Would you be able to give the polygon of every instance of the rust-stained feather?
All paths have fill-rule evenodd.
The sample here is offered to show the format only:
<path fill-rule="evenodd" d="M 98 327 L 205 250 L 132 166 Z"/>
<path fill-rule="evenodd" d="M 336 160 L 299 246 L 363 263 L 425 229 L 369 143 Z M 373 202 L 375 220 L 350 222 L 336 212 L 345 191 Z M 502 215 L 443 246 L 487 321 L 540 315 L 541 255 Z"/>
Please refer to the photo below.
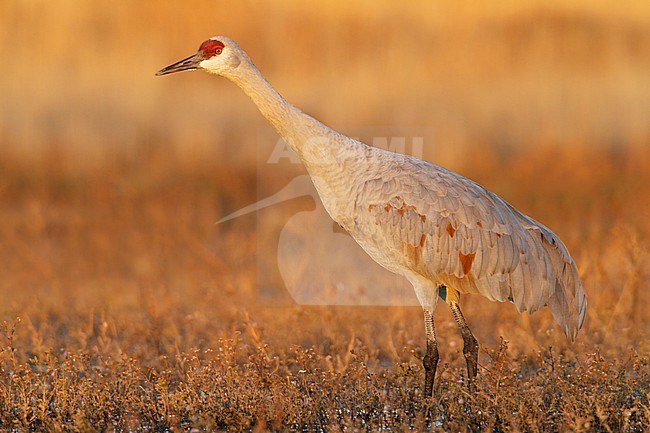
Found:
<path fill-rule="evenodd" d="M 449 235 L 449 236 L 453 238 L 455 234 L 456 230 L 452 225 L 451 223 L 448 223 L 446 227 L 446 230 Z"/>
<path fill-rule="evenodd" d="M 470 272 L 476 253 L 472 253 L 464 254 L 460 252 L 458 253 L 463 272 L 466 276 Z"/>
<path fill-rule="evenodd" d="M 404 269 L 403 276 L 416 275 L 435 284 L 445 284 L 461 293 L 478 293 L 491 300 L 504 301 L 511 298 L 520 311 L 533 312 L 548 304 L 558 322 L 568 333 L 569 337 L 574 335 L 583 319 L 586 301 L 576 268 L 567 250 L 556 235 L 538 222 L 520 213 L 502 199 L 467 179 L 436 166 L 406 158 L 392 168 L 394 175 L 388 188 L 384 188 L 385 178 L 365 182 L 354 202 L 364 205 L 357 206 L 356 225 L 360 231 L 352 236 L 373 240 L 374 255 L 386 267 Z"/>

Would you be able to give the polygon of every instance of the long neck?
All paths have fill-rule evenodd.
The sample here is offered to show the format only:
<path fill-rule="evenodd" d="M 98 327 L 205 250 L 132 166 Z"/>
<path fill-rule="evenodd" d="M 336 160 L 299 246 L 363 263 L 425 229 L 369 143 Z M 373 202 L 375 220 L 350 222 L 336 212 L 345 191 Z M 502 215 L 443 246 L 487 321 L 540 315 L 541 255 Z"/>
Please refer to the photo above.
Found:
<path fill-rule="evenodd" d="M 253 101 L 257 106 L 260 111 L 283 138 L 291 138 L 292 124 L 296 122 L 300 122 L 303 114 L 299 109 L 291 104 L 277 92 L 252 63 L 245 61 L 239 67 L 236 74 L 234 74 L 230 77 Z"/>
<path fill-rule="evenodd" d="M 356 140 L 346 137 L 331 129 L 286 101 L 265 79 L 249 59 L 245 59 L 234 72 L 228 77 L 248 94 L 262 113 L 298 155 L 308 171 L 326 209 L 334 220 L 347 227 L 353 227 L 353 222 L 348 220 L 351 213 L 349 209 L 350 203 L 349 196 L 359 172 L 363 172 L 364 154 L 367 150 L 367 146 Z"/>
<path fill-rule="evenodd" d="M 235 72 L 227 76 L 234 82 L 251 98 L 261 112 L 282 137 L 298 154 L 308 168 L 313 164 L 318 163 L 317 159 L 327 159 L 327 154 L 335 154 L 341 145 L 341 135 L 312 117 L 306 114 L 283 98 L 262 75 L 249 58 L 245 58 Z M 314 146 L 309 145 L 314 144 L 319 148 L 316 155 L 312 155 Z"/>

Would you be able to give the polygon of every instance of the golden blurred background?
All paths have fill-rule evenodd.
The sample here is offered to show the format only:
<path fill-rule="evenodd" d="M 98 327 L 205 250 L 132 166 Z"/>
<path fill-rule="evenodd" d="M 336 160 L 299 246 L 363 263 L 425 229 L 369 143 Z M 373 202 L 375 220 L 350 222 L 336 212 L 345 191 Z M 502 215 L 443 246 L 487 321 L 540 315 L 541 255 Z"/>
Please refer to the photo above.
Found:
<path fill-rule="evenodd" d="M 243 93 L 225 80 L 194 72 L 159 78 L 154 71 L 195 52 L 200 42 L 217 33 L 235 38 L 279 91 L 299 107 L 340 131 L 352 134 L 364 126 L 426 127 L 433 131 L 434 143 L 426 147 L 423 156 L 478 180 L 557 231 L 577 258 L 593 305 L 606 307 L 600 320 L 611 328 L 613 317 L 630 312 L 619 300 L 645 296 L 640 284 L 620 287 L 614 281 L 647 275 L 642 258 L 648 244 L 647 156 L 650 139 L 650 7 L 646 1 L 527 1 L 498 3 L 416 1 L 400 7 L 389 1 L 332 1 L 315 4 L 294 0 L 280 2 L 240 1 L 144 2 L 4 0 L 0 6 L 0 195 L 3 217 L 0 251 L 5 272 L 0 283 L 3 290 L 24 289 L 5 310 L 6 318 L 22 314 L 34 295 L 46 305 L 73 293 L 80 311 L 99 305 L 136 305 L 146 293 L 212 293 L 216 298 L 234 291 L 233 312 L 250 304 L 255 287 L 255 217 L 229 225 L 214 226 L 220 217 L 279 189 L 300 170 L 258 173 L 259 131 L 267 123 Z M 291 212 L 257 218 L 280 227 Z M 613 287 L 604 289 L 591 279 L 603 277 Z"/>
<path fill-rule="evenodd" d="M 156 78 L 155 71 L 194 52 L 210 36 L 221 33 L 236 39 L 280 92 L 305 111 L 347 134 L 366 127 L 427 127 L 434 135 L 423 156 L 475 179 L 559 232 L 576 258 L 589 292 L 597 292 L 607 309 L 600 320 L 610 323 L 631 289 L 589 287 L 595 268 L 613 268 L 616 275 L 629 271 L 615 264 L 634 254 L 633 274 L 646 275 L 641 257 L 648 244 L 647 158 L 650 139 L 650 7 L 646 1 L 510 2 L 501 3 L 416 1 L 400 7 L 389 1 L 331 1 L 313 5 L 301 1 L 177 2 L 2 1 L 0 15 L 0 195 L 3 217 L 0 248 L 5 273 L 0 285 L 7 292 L 22 287 L 26 303 L 37 292 L 46 303 L 75 292 L 79 309 L 136 299 L 148 290 L 194 291 L 200 298 L 208 285 L 218 298 L 224 289 L 242 296 L 230 304 L 234 311 L 250 304 L 259 270 L 275 266 L 275 256 L 256 254 L 254 242 L 269 244 L 274 239 L 258 238 L 260 225 L 279 227 L 304 204 L 215 227 L 220 217 L 281 189 L 301 169 L 259 168 L 260 147 L 274 145 L 259 138 L 266 122 L 243 93 L 226 80 L 195 72 Z M 13 318 L 25 307 L 17 300 L 4 311 Z"/>
<path fill-rule="evenodd" d="M 365 126 L 425 127 L 434 132 L 433 143 L 425 147 L 423 156 L 476 179 L 557 230 L 571 245 L 577 229 L 568 225 L 566 212 L 586 219 L 584 212 L 606 212 L 600 222 L 609 229 L 620 221 L 642 225 L 647 236 L 647 200 L 621 201 L 623 208 L 593 206 L 594 198 L 613 190 L 627 200 L 628 189 L 622 170 L 632 179 L 642 172 L 650 138 L 650 7 L 646 1 L 510 2 L 501 3 L 416 1 L 400 7 L 389 1 L 331 1 L 313 5 L 301 1 L 177 2 L 42 1 L 2 1 L 0 15 L 0 171 L 1 191 L 6 213 L 28 222 L 25 212 L 44 220 L 42 231 L 32 228 L 33 233 L 46 233 L 49 203 L 73 197 L 86 207 L 110 206 L 111 199 L 129 197 L 132 206 L 146 206 L 141 194 L 156 194 L 152 199 L 174 203 L 186 199 L 188 207 L 204 192 L 210 233 L 217 237 L 229 227 L 213 229 L 212 221 L 257 199 L 266 187 L 272 193 L 299 171 L 258 173 L 259 131 L 267 123 L 244 94 L 225 80 L 194 72 L 161 78 L 153 75 L 159 68 L 194 53 L 201 41 L 217 33 L 236 38 L 276 88 L 295 104 L 331 126 L 350 134 Z M 568 206 L 563 215 L 552 210 L 559 204 Z M 571 177 L 574 190 L 566 192 L 566 176 Z M 538 174 L 549 174 L 542 188 Z"/>
<path fill-rule="evenodd" d="M 152 75 L 157 69 L 194 52 L 202 41 L 218 33 L 237 39 L 267 77 L 291 102 L 344 133 L 358 125 L 423 125 L 435 128 L 436 145 L 427 156 L 448 164 L 460 163 L 465 153 L 484 145 L 510 148 L 533 145 L 620 147 L 630 145 L 647 145 L 650 132 L 650 8 L 645 1 L 530 1 L 493 3 L 466 1 L 416 1 L 398 7 L 391 1 L 328 1 L 315 5 L 299 1 L 238 1 L 144 2 L 4 0 L 0 7 L 0 59 L 2 66 L 0 113 L 1 150 L 9 149 L 34 158 L 54 152 L 83 157 L 82 167 L 105 163 L 107 154 L 132 156 L 143 143 L 154 143 L 178 154 L 219 158 L 228 164 L 245 164 L 254 156 L 255 126 L 265 122 L 236 86 L 201 74 L 185 74 L 162 80 Z"/>
<path fill-rule="evenodd" d="M 258 305 L 260 275 L 277 268 L 277 256 L 260 252 L 259 244 L 274 245 L 260 229 L 280 228 L 297 212 L 314 207 L 307 199 L 296 200 L 216 226 L 223 216 L 277 192 L 304 170 L 296 167 L 259 167 L 260 151 L 266 156 L 276 140 L 256 108 L 235 85 L 204 73 L 191 72 L 156 78 L 155 71 L 195 52 L 202 41 L 219 33 L 237 40 L 269 80 L 291 103 L 345 134 L 377 130 L 433 131 L 424 148 L 424 157 L 474 179 L 556 231 L 579 264 L 589 303 L 585 325 L 574 345 L 569 345 L 548 311 L 519 316 L 514 307 L 471 296 L 463 297 L 463 311 L 481 344 L 479 386 L 488 397 L 501 380 L 497 349 L 500 337 L 511 340 L 508 352 L 517 358 L 524 378 L 510 383 L 507 393 L 516 408 L 522 395 L 542 398 L 535 377 L 549 359 L 565 366 L 577 361 L 589 386 L 558 387 L 565 417 L 558 430 L 579 430 L 596 418 L 621 421 L 645 403 L 647 427 L 647 386 L 639 381 L 640 392 L 592 385 L 606 379 L 646 380 L 650 338 L 650 57 L 650 3 L 646 1 L 533 0 L 498 2 L 458 1 L 216 1 L 0 0 L 0 368 L 0 385 L 12 382 L 0 395 L 0 426 L 53 429 L 101 421 L 127 431 L 137 412 L 176 427 L 190 394 L 228 392 L 220 381 L 232 373 L 230 355 L 241 368 L 242 380 L 280 364 L 287 377 L 298 378 L 302 347 L 316 370 L 346 375 L 355 358 L 363 362 L 360 372 L 391 372 L 389 389 L 417 389 L 425 335 L 419 307 L 387 308 L 314 307 Z M 459 377 L 465 369 L 460 337 L 447 308 L 436 311 L 441 357 L 440 386 L 465 396 Z M 195 409 L 213 421 L 224 406 L 219 402 Z M 625 407 L 593 396 L 595 387 L 627 402 Z M 533 430 L 540 415 L 555 423 L 553 406 L 549 416 L 529 404 Z M 263 382 L 238 386 L 237 392 L 266 389 Z M 271 409 L 280 424 L 289 410 Z M 465 430 L 468 424 L 460 419 L 447 430 Z M 304 402 L 298 398 L 292 409 L 304 416 Z M 470 413 L 481 413 L 485 405 L 478 400 Z M 281 289 L 282 281 L 271 278 L 264 283 Z M 106 406 L 126 418 L 112 420 Z M 192 371 L 205 373 L 211 380 L 193 378 Z M 178 391 L 176 404 L 161 401 Z M 328 386 L 326 380 L 314 379 L 315 388 Z M 554 380 L 571 379 L 558 369 Z M 120 383 L 136 383 L 123 393 Z M 251 396 L 251 410 L 262 406 Z"/>

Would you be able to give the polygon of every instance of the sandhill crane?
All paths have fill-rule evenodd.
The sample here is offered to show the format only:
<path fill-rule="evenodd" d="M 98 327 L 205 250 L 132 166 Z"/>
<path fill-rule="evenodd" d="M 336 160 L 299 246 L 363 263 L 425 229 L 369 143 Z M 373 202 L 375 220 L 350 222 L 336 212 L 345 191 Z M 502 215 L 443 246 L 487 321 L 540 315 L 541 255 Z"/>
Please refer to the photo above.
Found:
<path fill-rule="evenodd" d="M 460 294 L 479 294 L 493 301 L 512 301 L 520 312 L 532 313 L 544 306 L 548 307 L 568 338 L 573 342 L 583 322 L 586 310 L 586 296 L 573 259 L 557 235 L 540 223 L 518 211 L 500 197 L 474 182 L 445 168 L 417 158 L 372 147 L 334 131 L 288 102 L 265 79 L 245 52 L 231 39 L 219 35 L 203 42 L 195 54 L 158 71 L 157 75 L 199 69 L 228 78 L 240 87 L 253 101 L 261 112 L 298 155 L 306 168 L 329 215 L 378 263 L 389 270 L 405 277 L 412 285 L 423 309 L 426 337 L 426 352 L 422 361 L 425 372 L 424 396 L 431 396 L 439 357 L 434 324 L 434 313 L 438 296 L 448 304 L 463 337 L 469 390 L 477 374 L 478 344 L 459 308 Z"/>

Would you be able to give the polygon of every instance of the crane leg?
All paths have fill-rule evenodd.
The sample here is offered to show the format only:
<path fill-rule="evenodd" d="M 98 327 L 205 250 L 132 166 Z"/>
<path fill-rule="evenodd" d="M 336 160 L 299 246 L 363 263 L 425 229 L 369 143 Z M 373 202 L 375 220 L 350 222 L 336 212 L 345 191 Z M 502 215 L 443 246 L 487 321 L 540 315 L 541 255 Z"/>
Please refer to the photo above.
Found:
<path fill-rule="evenodd" d="M 448 303 L 461 334 L 464 342 L 463 353 L 466 359 L 468 379 L 468 388 L 470 392 L 473 391 L 473 383 L 475 380 L 477 373 L 478 351 L 478 342 L 472 333 L 460 309 L 458 302 L 454 300 Z"/>
<path fill-rule="evenodd" d="M 436 340 L 433 313 L 433 309 L 428 308 L 424 308 L 424 315 L 426 338 L 426 353 L 422 360 L 425 371 L 424 397 L 431 397 L 433 394 L 433 388 L 435 375 L 439 358 L 439 354 Z"/>

